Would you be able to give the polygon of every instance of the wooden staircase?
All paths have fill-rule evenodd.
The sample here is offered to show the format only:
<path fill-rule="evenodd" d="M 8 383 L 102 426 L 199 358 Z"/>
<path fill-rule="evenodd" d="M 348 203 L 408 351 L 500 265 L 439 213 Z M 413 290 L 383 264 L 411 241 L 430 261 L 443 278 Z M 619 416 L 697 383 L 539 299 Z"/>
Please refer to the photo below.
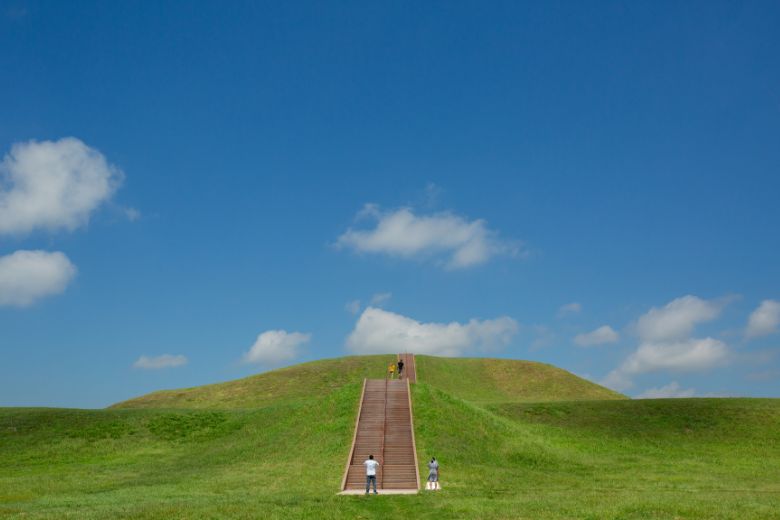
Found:
<path fill-rule="evenodd" d="M 420 486 L 413 427 L 412 411 L 408 379 L 397 380 L 365 379 L 364 383 L 353 442 L 342 484 L 342 491 L 357 490 L 365 490 L 366 471 L 363 463 L 371 454 L 381 464 L 377 474 L 377 487 L 380 491 L 418 490 Z"/>
<path fill-rule="evenodd" d="M 403 371 L 401 375 L 401 379 L 408 379 L 410 383 L 416 383 L 416 375 L 414 354 L 406 353 L 398 354 L 398 360 L 403 361 L 404 365 Z"/>

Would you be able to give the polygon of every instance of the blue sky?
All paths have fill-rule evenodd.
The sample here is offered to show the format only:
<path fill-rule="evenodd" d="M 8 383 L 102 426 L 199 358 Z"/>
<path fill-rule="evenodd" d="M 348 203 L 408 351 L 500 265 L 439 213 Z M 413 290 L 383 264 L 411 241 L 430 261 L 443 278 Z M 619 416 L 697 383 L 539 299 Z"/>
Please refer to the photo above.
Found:
<path fill-rule="evenodd" d="M 780 395 L 780 34 L 780 6 L 775 2 L 426 2 L 251 3 L 49 2 L 2 0 L 0 9 L 0 299 L 0 405 L 98 407 L 150 391 L 228 380 L 299 361 L 405 347 L 434 354 L 507 357 L 545 361 L 636 396 L 713 395 L 776 396 Z"/>

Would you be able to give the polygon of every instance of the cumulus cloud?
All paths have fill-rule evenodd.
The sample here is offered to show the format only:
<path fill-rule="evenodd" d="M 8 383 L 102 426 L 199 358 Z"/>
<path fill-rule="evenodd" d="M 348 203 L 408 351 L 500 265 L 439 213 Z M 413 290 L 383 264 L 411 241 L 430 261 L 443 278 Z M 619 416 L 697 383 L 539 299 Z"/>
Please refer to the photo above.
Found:
<path fill-rule="evenodd" d="M 575 344 L 585 347 L 605 344 L 617 342 L 619 339 L 619 334 L 608 325 L 604 325 L 590 332 L 576 335 L 574 339 Z"/>
<path fill-rule="evenodd" d="M 640 340 L 640 346 L 624 360 L 622 364 L 608 374 L 602 384 L 621 391 L 632 387 L 634 376 L 648 372 L 669 371 L 686 372 L 708 370 L 728 360 L 729 352 L 727 345 L 719 340 L 711 338 L 691 338 L 693 331 L 697 324 L 715 319 L 720 313 L 726 301 L 708 301 L 689 295 L 674 300 L 660 308 L 652 308 L 637 321 L 637 330 Z"/>
<path fill-rule="evenodd" d="M 448 212 L 424 216 L 415 215 L 410 208 L 403 208 L 393 211 L 383 212 L 375 205 L 366 205 L 359 214 L 358 218 L 369 218 L 376 221 L 376 226 L 372 229 L 349 229 L 337 239 L 336 246 L 342 247 L 365 253 L 381 253 L 404 258 L 427 258 L 432 257 L 440 261 L 448 269 L 462 269 L 480 264 L 499 254 L 516 255 L 520 245 L 499 239 L 496 232 L 488 229 L 484 220 L 476 220 L 470 221 Z"/>
<path fill-rule="evenodd" d="M 150 370 L 156 370 L 182 366 L 188 363 L 187 357 L 183 355 L 175 355 L 165 354 L 154 357 L 142 356 L 132 365 L 135 368 Z"/>
<path fill-rule="evenodd" d="M 745 332 L 746 338 L 754 338 L 769 335 L 778 332 L 778 327 L 780 324 L 780 302 L 767 299 L 762 302 L 751 314 Z"/>
<path fill-rule="evenodd" d="M 561 306 L 557 312 L 558 317 L 564 317 L 571 314 L 576 314 L 580 313 L 582 308 L 581 304 L 576 302 L 572 302 Z"/>
<path fill-rule="evenodd" d="M 32 141 L 14 144 L 0 164 L 0 234 L 25 234 L 37 229 L 58 230 L 73 230 L 87 223 L 92 212 L 111 197 L 121 183 L 124 175 L 118 168 L 110 164 L 100 152 L 75 138 L 64 138 L 57 141 Z"/>
<path fill-rule="evenodd" d="M 62 293 L 76 274 L 77 269 L 63 253 L 59 252 L 33 251 L 21 250 L 8 255 L 0 257 L 0 305 L 24 307 L 32 304 L 44 297 Z"/>
<path fill-rule="evenodd" d="M 518 326 L 516 321 L 508 317 L 502 317 L 491 320 L 471 320 L 467 323 L 422 323 L 411 318 L 377 308 L 368 307 L 361 315 L 353 331 L 347 339 L 347 346 L 351 351 L 362 354 L 399 352 L 403 351 L 444 356 L 457 356 L 470 351 L 494 349 L 506 345 L 517 332 Z"/>
<path fill-rule="evenodd" d="M 309 342 L 312 334 L 296 332 L 288 332 L 284 330 L 269 330 L 258 335 L 257 339 L 249 351 L 245 353 L 243 360 L 246 363 L 255 363 L 271 365 L 287 362 L 295 359 L 299 354 L 299 347 Z"/>
<path fill-rule="evenodd" d="M 655 388 L 650 388 L 635 398 L 640 399 L 676 398 L 687 398 L 695 396 L 695 389 L 681 389 L 680 385 L 676 382 L 668 383 L 670 384 Z"/>
<path fill-rule="evenodd" d="M 694 371 L 710 369 L 725 360 L 728 354 L 728 349 L 722 341 L 711 338 L 700 339 L 692 338 L 683 341 L 662 343 L 644 343 L 624 362 L 623 370 L 630 374 L 634 374 L 662 370 Z"/>
<path fill-rule="evenodd" d="M 644 343 L 622 363 L 619 367 L 608 374 L 604 381 L 605 385 L 618 390 L 624 390 L 633 386 L 632 380 L 633 376 L 644 373 L 662 371 L 675 371 L 684 372 L 708 370 L 723 363 L 728 357 L 729 353 L 726 344 L 719 340 L 711 338 L 695 339 L 690 339 L 673 342 L 649 343 Z"/>
<path fill-rule="evenodd" d="M 637 325 L 637 331 L 642 341 L 672 341 L 689 337 L 696 324 L 713 320 L 719 315 L 724 305 L 724 300 L 712 301 L 704 300 L 692 295 L 688 295 L 676 299 L 661 308 L 653 308 L 639 319 Z"/>

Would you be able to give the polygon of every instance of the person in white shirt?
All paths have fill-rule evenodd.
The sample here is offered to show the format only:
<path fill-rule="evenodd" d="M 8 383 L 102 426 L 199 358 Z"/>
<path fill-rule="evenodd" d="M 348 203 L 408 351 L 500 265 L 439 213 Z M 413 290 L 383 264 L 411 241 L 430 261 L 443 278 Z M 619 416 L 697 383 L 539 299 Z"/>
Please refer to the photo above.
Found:
<path fill-rule="evenodd" d="M 379 463 L 374 459 L 373 455 L 369 455 L 369 459 L 368 459 L 363 463 L 366 467 L 366 494 L 369 494 L 370 485 L 373 481 L 374 494 L 377 494 L 376 473 Z"/>

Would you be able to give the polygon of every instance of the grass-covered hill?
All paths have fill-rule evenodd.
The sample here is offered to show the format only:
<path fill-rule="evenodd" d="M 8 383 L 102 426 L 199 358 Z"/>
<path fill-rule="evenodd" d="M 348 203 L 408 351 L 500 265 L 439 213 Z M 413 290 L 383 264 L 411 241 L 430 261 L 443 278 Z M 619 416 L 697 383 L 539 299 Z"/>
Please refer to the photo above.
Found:
<path fill-rule="evenodd" d="M 420 380 L 451 395 L 477 403 L 504 402 L 531 402 L 627 399 L 623 395 L 576 376 L 564 370 L 551 365 L 537 362 L 502 359 L 478 358 L 446 358 L 426 356 L 415 356 L 418 376 Z"/>
<path fill-rule="evenodd" d="M 346 385 L 360 384 L 364 378 L 383 378 L 388 364 L 396 359 L 391 355 L 355 356 L 314 361 L 228 382 L 185 389 L 160 391 L 116 404 L 111 408 L 253 408 L 276 404 L 299 401 L 314 394 L 323 395 L 336 391 Z M 576 400 L 626 399 L 622 395 L 583 379 L 554 366 L 537 362 L 501 359 L 474 359 L 416 356 L 417 371 L 421 380 L 452 395 L 476 402 L 534 402 Z"/>
<path fill-rule="evenodd" d="M 179 408 L 198 409 L 209 408 L 236 409 L 255 408 L 304 401 L 314 396 L 330 395 L 346 386 L 351 387 L 360 386 L 364 378 L 383 378 L 388 365 L 396 359 L 394 355 L 376 355 L 372 356 L 355 356 L 314 361 L 280 369 L 236 380 L 210 385 L 174 390 L 163 390 L 115 404 L 110 408 Z"/>
<path fill-rule="evenodd" d="M 349 448 L 363 376 L 381 376 L 390 357 L 380 355 L 310 363 L 220 385 L 151 394 L 106 410 L 0 409 L 0 518 L 162 518 L 378 518 L 394 516 L 443 519 L 482 518 L 665 518 L 780 518 L 780 399 L 692 399 L 632 401 L 578 379 L 550 366 L 503 361 L 417 358 L 419 383 L 413 387 L 416 439 L 420 460 L 435 454 L 442 464 L 443 492 L 413 496 L 345 497 L 336 495 Z M 522 383 L 499 373 L 501 367 L 529 375 Z M 531 375 L 542 371 L 561 380 L 533 382 Z M 586 390 L 593 392 L 588 400 L 578 400 Z"/>

